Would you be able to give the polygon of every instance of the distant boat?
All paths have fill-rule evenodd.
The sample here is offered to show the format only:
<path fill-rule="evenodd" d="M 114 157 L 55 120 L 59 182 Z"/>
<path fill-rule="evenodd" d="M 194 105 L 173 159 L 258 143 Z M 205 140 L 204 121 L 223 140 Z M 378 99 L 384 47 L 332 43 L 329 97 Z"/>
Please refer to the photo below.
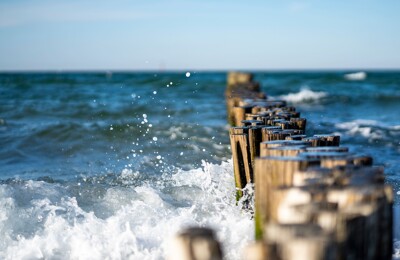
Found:
<path fill-rule="evenodd" d="M 363 72 L 355 72 L 357 73 L 352 73 L 346 74 L 344 75 L 345 79 L 349 80 L 358 81 L 365 80 L 367 76 L 367 73 Z"/>

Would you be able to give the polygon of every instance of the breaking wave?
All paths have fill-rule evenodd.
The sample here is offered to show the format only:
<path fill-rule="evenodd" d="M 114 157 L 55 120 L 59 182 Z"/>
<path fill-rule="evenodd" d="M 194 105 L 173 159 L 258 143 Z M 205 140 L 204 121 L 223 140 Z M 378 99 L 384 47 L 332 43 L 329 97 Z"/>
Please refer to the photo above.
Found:
<path fill-rule="evenodd" d="M 316 101 L 321 99 L 327 96 L 327 92 L 319 92 L 313 91 L 308 88 L 303 88 L 299 91 L 301 92 L 294 93 L 290 93 L 286 95 L 283 95 L 279 96 L 279 99 L 294 103 L 309 102 Z"/>
<path fill-rule="evenodd" d="M 357 119 L 353 121 L 348 122 L 344 122 L 335 124 L 336 128 L 346 130 L 346 134 L 351 135 L 359 135 L 363 137 L 367 138 L 371 140 L 377 140 L 386 138 L 390 138 L 394 136 L 400 136 L 400 125 L 387 125 L 381 122 L 374 120 Z"/>
<path fill-rule="evenodd" d="M 0 186 L 0 230 L 3 238 L 0 244 L 0 258 L 5 259 L 154 259 L 164 259 L 167 242 L 184 227 L 193 226 L 208 226 L 216 230 L 218 239 L 223 242 L 224 253 L 227 259 L 239 259 L 243 246 L 253 239 L 253 221 L 250 214 L 236 205 L 234 181 L 232 171 L 232 162 L 228 161 L 218 165 L 204 162 L 201 168 L 186 171 L 178 170 L 174 174 L 164 175 L 157 181 L 140 179 L 140 173 L 125 169 L 117 178 L 120 185 L 106 185 L 99 179 L 84 179 L 75 183 L 64 183 L 37 181 L 10 180 L 3 182 Z"/>
<path fill-rule="evenodd" d="M 353 73 L 345 74 L 344 77 L 345 79 L 353 81 L 361 81 L 366 79 L 367 75 L 367 73 L 363 72 L 357 72 Z"/>

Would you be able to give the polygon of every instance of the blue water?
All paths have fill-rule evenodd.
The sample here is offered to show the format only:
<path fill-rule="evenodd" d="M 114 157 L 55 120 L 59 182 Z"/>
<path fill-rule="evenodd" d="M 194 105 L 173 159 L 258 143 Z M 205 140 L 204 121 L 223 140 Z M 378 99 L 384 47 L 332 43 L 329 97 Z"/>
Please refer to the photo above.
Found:
<path fill-rule="evenodd" d="M 0 233 L 3 238 L 0 242 L 0 258 L 44 258 L 48 259 L 73 258 L 86 255 L 90 258 L 163 258 L 169 238 L 186 225 L 208 225 L 217 229 L 217 235 L 224 243 L 229 259 L 240 258 L 237 248 L 243 247 L 253 236 L 253 224 L 247 213 L 239 210 L 235 205 L 233 181 L 224 98 L 226 73 L 191 72 L 190 78 L 184 72 L 170 73 L 99 73 L 0 73 Z M 257 72 L 254 79 L 261 83 L 263 90 L 272 98 L 289 100 L 308 119 L 307 134 L 336 133 L 341 134 L 342 146 L 348 146 L 352 151 L 373 155 L 375 164 L 384 165 L 388 183 L 394 187 L 396 205 L 400 200 L 400 72 L 368 72 L 365 80 L 349 80 L 344 77 L 347 72 Z M 396 239 L 400 239 L 400 229 L 398 223 L 394 230 Z"/>

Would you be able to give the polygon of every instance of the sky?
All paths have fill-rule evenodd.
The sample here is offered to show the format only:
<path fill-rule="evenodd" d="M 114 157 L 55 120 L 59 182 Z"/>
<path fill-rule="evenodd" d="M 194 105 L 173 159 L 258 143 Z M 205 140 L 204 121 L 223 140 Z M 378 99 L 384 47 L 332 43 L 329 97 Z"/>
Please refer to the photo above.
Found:
<path fill-rule="evenodd" d="M 317 1 L 255 0 L 251 1 L 215 0 L 182 1 L 178 0 L 106 0 L 0 0 L 0 71 L 29 70 L 201 70 L 218 70 L 241 69 L 249 70 L 364 69 L 400 69 L 400 0 L 357 0 Z"/>

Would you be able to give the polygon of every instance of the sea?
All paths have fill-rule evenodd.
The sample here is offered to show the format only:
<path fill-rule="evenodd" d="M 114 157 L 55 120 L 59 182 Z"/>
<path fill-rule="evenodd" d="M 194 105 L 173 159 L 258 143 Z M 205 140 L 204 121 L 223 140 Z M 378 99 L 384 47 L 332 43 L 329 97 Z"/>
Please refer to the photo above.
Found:
<path fill-rule="evenodd" d="M 0 259 L 164 259 L 168 253 L 170 240 L 186 227 L 211 227 L 220 241 L 226 259 L 241 259 L 243 248 L 254 239 L 254 225 L 251 212 L 245 210 L 236 201 L 224 95 L 227 72 L 184 71 L 172 72 L 42 72 L 0 73 Z M 254 80 L 260 82 L 263 91 L 272 99 L 285 100 L 296 107 L 307 120 L 307 135 L 339 133 L 342 145 L 354 152 L 373 156 L 374 164 L 385 166 L 386 182 L 392 185 L 395 197 L 394 259 L 400 258 L 400 104 L 400 71 L 259 71 L 254 73 Z"/>

